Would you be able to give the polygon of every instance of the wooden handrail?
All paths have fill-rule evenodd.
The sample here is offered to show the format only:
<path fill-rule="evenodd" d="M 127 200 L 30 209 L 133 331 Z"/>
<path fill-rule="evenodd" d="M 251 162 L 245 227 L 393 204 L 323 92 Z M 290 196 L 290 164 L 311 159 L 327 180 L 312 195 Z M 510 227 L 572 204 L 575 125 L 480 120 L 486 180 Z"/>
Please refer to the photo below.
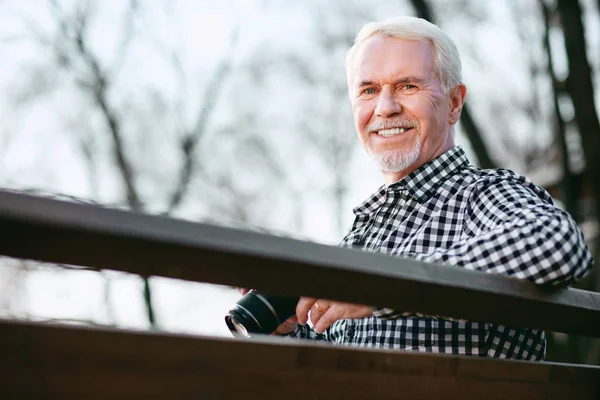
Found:
<path fill-rule="evenodd" d="M 99 399 L 115 398 L 172 399 L 269 399 L 273 398 L 298 399 L 314 398 L 351 399 L 459 399 L 463 400 L 500 399 L 535 399 L 578 400 L 597 399 L 600 387 L 600 367 L 501 360 L 488 358 L 414 353 L 390 350 L 356 349 L 311 341 L 295 341 L 266 337 L 246 341 L 229 339 L 119 330 L 114 330 L 0 320 L 0 346 L 2 350 L 0 399 L 54 398 Z"/>
<path fill-rule="evenodd" d="M 600 337 L 600 294 L 573 289 L 548 289 L 517 279 L 417 261 L 398 257 L 346 249 L 175 219 L 62 201 L 0 190 L 0 254 L 15 257 L 125 271 L 145 276 L 153 275 L 212 283 L 252 287 L 277 295 L 308 295 L 443 316 L 506 324 L 511 326 L 537 328 Z"/>

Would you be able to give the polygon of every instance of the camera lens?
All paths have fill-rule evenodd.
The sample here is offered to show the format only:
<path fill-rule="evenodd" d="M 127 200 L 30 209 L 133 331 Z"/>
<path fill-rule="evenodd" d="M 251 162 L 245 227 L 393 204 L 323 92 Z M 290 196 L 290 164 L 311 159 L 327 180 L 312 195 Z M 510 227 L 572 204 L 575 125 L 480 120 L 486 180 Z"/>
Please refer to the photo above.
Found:
<path fill-rule="evenodd" d="M 234 316 L 227 316 L 226 319 L 227 323 L 229 327 L 232 332 L 235 330 L 236 333 L 244 337 L 250 337 L 250 336 L 247 330 L 244 325 L 237 320 Z M 231 329 L 233 326 L 233 330 Z"/>
<path fill-rule="evenodd" d="M 238 301 L 234 307 L 225 318 L 226 324 L 234 336 L 249 337 L 253 334 L 257 333 L 262 334 L 269 334 L 275 331 L 279 325 L 295 314 L 295 311 L 299 298 L 285 298 L 272 296 L 259 292 L 255 290 L 251 290 Z"/>

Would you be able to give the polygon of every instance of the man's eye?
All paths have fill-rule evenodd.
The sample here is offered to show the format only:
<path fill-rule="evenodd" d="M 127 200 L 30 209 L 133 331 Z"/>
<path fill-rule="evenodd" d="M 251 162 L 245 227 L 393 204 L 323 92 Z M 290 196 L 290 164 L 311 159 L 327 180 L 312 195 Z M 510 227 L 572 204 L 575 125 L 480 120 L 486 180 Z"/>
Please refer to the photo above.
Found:
<path fill-rule="evenodd" d="M 406 91 L 412 91 L 418 88 L 414 85 L 410 84 L 406 84 L 402 86 L 402 89 Z"/>
<path fill-rule="evenodd" d="M 374 94 L 376 93 L 376 89 L 374 88 L 366 88 L 363 92 L 363 94 Z"/>

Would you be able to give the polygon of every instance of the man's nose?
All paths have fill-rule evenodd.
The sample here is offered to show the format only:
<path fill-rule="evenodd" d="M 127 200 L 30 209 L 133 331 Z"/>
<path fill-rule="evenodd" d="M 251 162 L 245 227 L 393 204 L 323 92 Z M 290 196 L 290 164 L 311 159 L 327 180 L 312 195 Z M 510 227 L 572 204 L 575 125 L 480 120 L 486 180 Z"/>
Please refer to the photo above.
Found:
<path fill-rule="evenodd" d="M 397 99 L 396 98 L 394 90 L 392 88 L 385 86 L 382 90 L 378 98 L 377 105 L 375 111 L 376 115 L 382 117 L 388 117 L 393 116 L 401 112 L 402 108 Z"/>

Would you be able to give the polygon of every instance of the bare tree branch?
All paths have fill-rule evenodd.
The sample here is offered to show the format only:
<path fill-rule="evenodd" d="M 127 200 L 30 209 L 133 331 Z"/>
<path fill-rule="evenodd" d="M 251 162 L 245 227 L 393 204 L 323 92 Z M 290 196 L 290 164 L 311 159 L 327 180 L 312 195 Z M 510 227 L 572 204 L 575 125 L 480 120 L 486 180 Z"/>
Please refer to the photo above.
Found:
<path fill-rule="evenodd" d="M 496 164 L 490 156 L 480 130 L 472 117 L 470 109 L 467 104 L 464 104 L 461 117 L 460 122 L 475 154 L 476 154 L 479 164 L 483 168 L 497 168 Z M 433 13 L 430 6 L 426 0 L 411 0 L 411 3 L 415 10 L 418 17 L 425 19 L 435 24 Z"/>
<path fill-rule="evenodd" d="M 54 47 L 58 54 L 59 64 L 66 68 L 75 68 L 76 63 L 74 55 L 69 54 L 68 48 L 72 49 L 85 66 L 89 79 L 84 76 L 75 77 L 79 86 L 91 94 L 92 98 L 99 108 L 108 128 L 113 146 L 113 154 L 126 191 L 127 203 L 131 209 L 140 211 L 143 207 L 135 181 L 134 169 L 126 154 L 121 126 L 117 112 L 111 108 L 108 98 L 108 93 L 110 82 L 109 72 L 103 70 L 98 60 L 88 47 L 86 43 L 86 30 L 88 26 L 91 10 L 88 2 L 80 5 L 76 12 L 74 17 L 67 16 L 56 0 L 50 0 L 59 25 L 60 37 Z"/>
<path fill-rule="evenodd" d="M 567 80 L 567 89 L 572 99 L 575 112 L 575 118 L 582 140 L 586 164 L 586 169 L 592 188 L 597 217 L 600 211 L 600 121 L 596 112 L 594 94 L 594 89 L 591 70 L 587 56 L 585 34 L 582 19 L 582 12 L 579 0 L 558 0 L 557 9 L 560 13 L 564 35 L 564 39 L 568 57 L 569 74 Z M 600 242 L 596 247 L 596 256 L 600 256 Z"/>
<path fill-rule="evenodd" d="M 178 181 L 168 203 L 166 214 L 171 213 L 175 208 L 179 206 L 188 190 L 191 179 L 193 175 L 196 164 L 195 151 L 199 142 L 206 132 L 206 128 L 215 107 L 222 88 L 230 75 L 233 67 L 233 60 L 234 50 L 238 41 L 240 28 L 238 24 L 233 30 L 230 41 L 228 50 L 219 63 L 206 89 L 203 99 L 203 103 L 198 112 L 196 121 L 192 130 L 184 135 L 181 141 L 181 152 L 184 160 L 178 176 Z"/>
<path fill-rule="evenodd" d="M 116 58 L 115 56 L 114 64 L 110 70 L 114 72 L 119 71 L 126 59 L 130 45 L 134 36 L 134 22 L 139 6 L 138 0 L 129 0 L 128 8 L 125 15 L 123 25 L 124 23 L 123 36 L 118 48 Z"/>
<path fill-rule="evenodd" d="M 134 210 L 141 210 L 143 207 L 135 182 L 135 178 L 132 165 L 126 154 L 123 141 L 123 132 L 122 134 L 120 123 L 115 111 L 111 109 L 108 101 L 107 90 L 109 83 L 109 79 L 107 75 L 101 68 L 98 61 L 87 47 L 84 38 L 87 21 L 87 15 L 82 14 L 75 38 L 76 48 L 83 59 L 89 67 L 92 77 L 92 82 L 89 89 L 92 91 L 94 98 L 101 110 L 110 132 L 113 144 L 114 156 L 126 189 L 128 205 Z"/>
<path fill-rule="evenodd" d="M 581 5 L 579 0 L 557 0 L 557 10 L 560 15 L 563 31 L 564 42 L 567 54 L 569 71 L 566 88 L 572 100 L 575 112 L 575 119 L 581 136 L 585 160 L 586 174 L 595 208 L 595 220 L 598 221 L 600 214 L 600 121 L 596 112 L 592 74 L 587 54 L 585 32 L 582 17 Z M 569 344 L 572 359 L 581 359 L 583 351 L 588 362 L 596 364 L 600 363 L 600 345 L 590 346 L 589 341 L 570 339 Z M 600 286 L 600 275 L 597 270 L 593 270 L 589 277 L 583 281 L 583 288 L 589 290 L 597 290 Z M 597 261 L 600 256 L 600 235 L 594 239 L 594 257 Z"/>
<path fill-rule="evenodd" d="M 103 273 L 102 275 L 104 281 L 103 290 L 104 306 L 106 310 L 107 315 L 112 324 L 116 324 L 116 316 L 114 307 L 111 299 L 112 287 L 112 280 L 108 274 Z"/>
<path fill-rule="evenodd" d="M 561 184 L 562 188 L 562 199 L 565 205 L 566 211 L 570 213 L 577 222 L 579 220 L 578 209 L 579 188 L 570 168 L 570 156 L 566 141 L 566 124 L 560 108 L 559 99 L 560 95 L 559 82 L 554 71 L 554 63 L 549 35 L 550 33 L 550 11 L 544 0 L 539 0 L 545 27 L 544 38 L 544 46 L 546 50 L 548 65 L 548 72 L 552 82 L 554 115 L 556 129 L 555 136 L 558 142 L 562 161 L 563 176 Z"/>
<path fill-rule="evenodd" d="M 50 0 L 59 24 L 61 36 L 60 44 L 55 45 L 59 59 L 59 64 L 66 68 L 73 68 L 75 64 L 73 58 L 64 47 L 61 47 L 63 43 L 72 48 L 75 53 L 83 62 L 91 78 L 80 77 L 76 79 L 81 88 L 89 92 L 100 110 L 109 130 L 112 143 L 114 157 L 122 180 L 125 187 L 127 203 L 132 210 L 142 210 L 143 206 L 135 180 L 134 168 L 126 153 L 121 125 L 116 111 L 112 109 L 109 103 L 108 94 L 110 83 L 110 77 L 108 72 L 103 70 L 98 60 L 88 47 L 86 43 L 86 30 L 88 26 L 91 10 L 89 2 L 81 4 L 77 10 L 74 19 L 68 18 L 56 0 Z M 156 321 L 152 299 L 152 294 L 148 277 L 144 277 L 144 299 L 148 318 L 151 326 L 156 327 Z M 132 18 L 137 5 L 137 1 L 131 0 L 127 21 L 129 25 L 125 32 L 125 37 L 120 50 L 124 53 L 132 37 Z M 124 54 L 117 58 L 117 62 L 124 59 Z"/>

